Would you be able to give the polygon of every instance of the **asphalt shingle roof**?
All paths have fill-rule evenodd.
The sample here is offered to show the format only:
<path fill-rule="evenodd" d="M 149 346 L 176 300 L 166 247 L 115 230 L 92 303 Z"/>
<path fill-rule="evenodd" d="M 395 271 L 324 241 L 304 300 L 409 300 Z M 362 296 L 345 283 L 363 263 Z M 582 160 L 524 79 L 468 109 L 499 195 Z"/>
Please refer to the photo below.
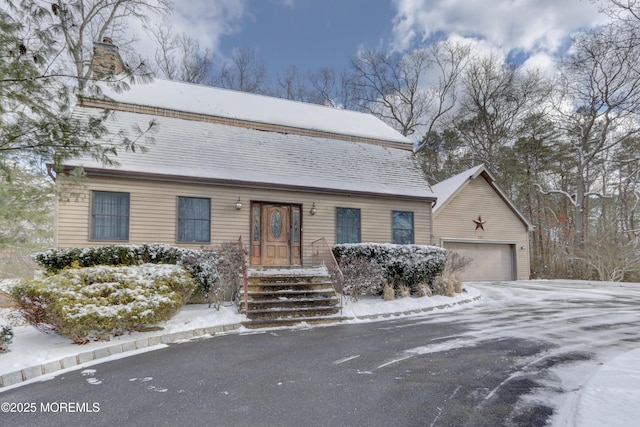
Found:
<path fill-rule="evenodd" d="M 124 91 L 117 91 L 103 82 L 99 82 L 94 86 L 100 89 L 101 97 L 123 103 L 147 106 L 206 115 L 315 130 L 402 143 L 412 147 L 412 142 L 407 138 L 373 115 L 359 112 L 294 101 L 290 100 L 208 86 L 161 79 L 155 79 L 150 83 L 132 84 L 129 89 Z M 87 88 L 87 95 L 91 96 L 91 90 Z"/>
<path fill-rule="evenodd" d="M 121 111 L 115 111 L 107 123 L 111 135 L 122 131 L 131 133 L 134 127 L 144 128 L 155 118 L 157 126 L 147 153 L 119 152 L 115 160 L 120 164 L 118 168 L 104 166 L 93 159 L 83 158 L 66 162 L 70 166 L 83 166 L 87 168 L 113 169 L 118 171 L 180 177 L 241 182 L 251 185 L 284 186 L 310 190 L 369 193 L 378 195 L 412 197 L 428 199 L 434 196 L 412 151 L 372 144 L 257 130 L 233 126 Z M 74 111 L 79 117 L 97 113 L 95 108 L 79 107 Z"/>

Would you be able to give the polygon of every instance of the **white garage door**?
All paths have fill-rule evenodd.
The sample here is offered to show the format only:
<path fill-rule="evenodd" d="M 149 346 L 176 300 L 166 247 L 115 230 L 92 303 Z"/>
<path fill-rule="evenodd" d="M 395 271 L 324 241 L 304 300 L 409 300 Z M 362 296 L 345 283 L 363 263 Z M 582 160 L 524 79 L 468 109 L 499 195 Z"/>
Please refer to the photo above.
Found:
<path fill-rule="evenodd" d="M 462 273 L 462 277 L 463 281 L 488 281 L 511 280 L 515 280 L 514 263 L 514 256 L 513 245 L 505 244 L 475 243 L 445 242 L 444 246 L 447 250 L 456 252 L 466 257 L 472 258 L 472 262 Z"/>

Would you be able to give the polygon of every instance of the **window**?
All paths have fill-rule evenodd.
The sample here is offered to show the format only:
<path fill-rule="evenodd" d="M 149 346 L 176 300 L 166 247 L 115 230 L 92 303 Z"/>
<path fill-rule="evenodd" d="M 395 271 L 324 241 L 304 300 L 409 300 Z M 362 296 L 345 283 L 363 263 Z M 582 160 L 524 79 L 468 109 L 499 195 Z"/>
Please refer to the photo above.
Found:
<path fill-rule="evenodd" d="M 129 213 L 130 197 L 129 193 L 95 191 L 92 193 L 91 222 L 91 240 L 129 240 Z"/>
<path fill-rule="evenodd" d="M 178 197 L 178 242 L 198 242 L 205 243 L 210 242 L 211 206 L 211 202 L 209 198 Z"/>
<path fill-rule="evenodd" d="M 360 243 L 361 239 L 360 218 L 360 209 L 346 208 L 336 208 L 336 241 L 338 244 L 345 243 Z"/>
<path fill-rule="evenodd" d="M 413 212 L 392 211 L 392 240 L 394 244 L 414 244 L 414 229 Z"/>

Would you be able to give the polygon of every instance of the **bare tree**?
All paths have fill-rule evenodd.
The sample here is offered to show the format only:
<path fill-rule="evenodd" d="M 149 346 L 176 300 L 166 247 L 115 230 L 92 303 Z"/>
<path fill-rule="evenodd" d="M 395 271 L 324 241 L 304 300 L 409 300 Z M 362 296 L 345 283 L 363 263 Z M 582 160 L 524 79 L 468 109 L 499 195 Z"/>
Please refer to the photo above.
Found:
<path fill-rule="evenodd" d="M 304 102 L 314 102 L 310 99 L 310 95 L 306 80 L 301 74 L 295 66 L 292 66 L 287 68 L 277 75 L 276 90 L 275 96 L 286 99 Z"/>
<path fill-rule="evenodd" d="M 423 145 L 427 143 L 430 135 L 434 135 L 439 124 L 446 118 L 449 113 L 453 112 L 457 105 L 458 97 L 458 83 L 471 57 L 471 48 L 470 44 L 455 43 L 448 41 L 433 44 L 430 48 L 432 63 L 432 68 L 436 74 L 435 81 L 429 88 L 431 103 L 427 116 L 425 136 L 416 150 L 421 150 Z"/>
<path fill-rule="evenodd" d="M 166 77 L 167 79 L 195 83 L 209 84 L 211 81 L 211 75 L 213 63 L 213 55 L 209 48 L 201 49 L 200 42 L 184 33 L 178 35 L 173 32 L 170 25 L 166 21 L 163 25 L 150 30 L 158 44 L 155 54 L 155 61 L 154 74 Z"/>
<path fill-rule="evenodd" d="M 609 0 L 608 4 L 602 8 L 604 12 L 616 20 L 627 21 L 640 21 L 640 3 L 636 0 Z"/>
<path fill-rule="evenodd" d="M 241 47 L 234 50 L 231 59 L 223 65 L 215 81 L 218 86 L 239 91 L 255 93 L 261 93 L 266 91 L 265 85 L 266 81 L 266 70 L 264 65 L 261 61 L 257 60 L 253 50 L 246 47 Z"/>
<path fill-rule="evenodd" d="M 624 141 L 638 136 L 640 132 L 637 120 L 640 109 L 640 71 L 637 66 L 640 61 L 640 36 L 634 25 L 611 25 L 598 30 L 584 33 L 576 40 L 573 53 L 562 62 L 554 111 L 555 119 L 564 135 L 563 143 L 572 156 L 574 181 L 570 192 L 556 187 L 547 191 L 564 195 L 574 208 L 575 246 L 580 247 L 584 241 L 589 219 L 588 200 L 594 197 L 608 197 L 604 192 L 605 188 L 591 188 L 595 167 L 606 158 L 609 152 Z"/>
<path fill-rule="evenodd" d="M 357 104 L 352 89 L 351 77 L 347 69 L 343 69 L 339 71 L 329 67 L 322 67 L 316 72 L 310 73 L 308 78 L 312 87 L 312 92 L 311 96 L 312 102 L 336 108 L 342 108 L 356 110 Z"/>
<path fill-rule="evenodd" d="M 329 67 L 322 67 L 317 72 L 309 74 L 309 80 L 316 98 L 319 104 L 329 105 L 333 107 L 337 107 L 336 96 L 339 78 L 335 70 Z"/>
<path fill-rule="evenodd" d="M 454 108 L 457 98 L 457 82 L 470 56 L 471 49 L 469 45 L 447 41 L 433 44 L 427 48 L 415 50 L 405 54 L 395 53 L 384 53 L 376 51 L 365 51 L 352 60 L 351 65 L 354 74 L 349 83 L 352 88 L 351 94 L 357 101 L 360 109 L 376 115 L 389 123 L 404 135 L 409 136 L 418 131 L 426 135 L 435 130 L 438 123 Z"/>
<path fill-rule="evenodd" d="M 413 135 L 418 127 L 425 124 L 424 120 L 429 104 L 427 97 L 421 86 L 423 76 L 429 64 L 427 51 L 419 49 L 405 55 L 368 50 L 361 53 L 350 62 L 355 76 L 351 82 L 360 109 L 375 115 L 387 122 L 405 136 Z"/>
<path fill-rule="evenodd" d="M 609 228 L 608 232 L 603 232 L 599 235 L 587 239 L 587 244 L 580 247 L 577 252 L 576 258 L 585 264 L 588 269 L 592 270 L 595 275 L 595 279 L 603 281 L 614 281 L 637 280 L 640 269 L 640 252 L 634 241 L 628 239 Z"/>
<path fill-rule="evenodd" d="M 549 96 L 550 88 L 538 72 L 509 67 L 497 55 L 491 54 L 473 60 L 467 67 L 461 80 L 463 93 L 459 105 L 459 110 L 455 126 L 461 136 L 477 158 L 495 172 L 500 172 L 500 153 L 503 148 L 515 142 L 526 118 L 542 105 L 542 101 Z"/>
<path fill-rule="evenodd" d="M 162 15 L 168 13 L 170 6 L 170 0 L 78 0 L 71 2 L 65 2 L 58 0 L 51 5 L 55 26 L 64 37 L 64 49 L 71 59 L 72 74 L 77 80 L 77 86 L 79 90 L 83 90 L 92 74 L 91 60 L 92 52 L 92 45 L 94 41 L 101 41 L 108 36 L 120 47 L 126 46 L 132 40 L 124 38 L 132 35 L 126 30 L 128 21 L 132 19 L 148 24 L 153 15 Z"/>

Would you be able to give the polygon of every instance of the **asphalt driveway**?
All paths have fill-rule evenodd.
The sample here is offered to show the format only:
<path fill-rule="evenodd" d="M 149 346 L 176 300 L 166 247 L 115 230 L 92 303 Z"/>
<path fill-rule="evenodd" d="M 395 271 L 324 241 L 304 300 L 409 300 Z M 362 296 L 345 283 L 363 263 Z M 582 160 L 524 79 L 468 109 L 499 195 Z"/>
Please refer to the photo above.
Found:
<path fill-rule="evenodd" d="M 600 364 L 628 350 L 640 347 L 640 287 L 629 285 L 539 282 L 474 284 L 483 294 L 482 301 L 454 312 L 397 320 L 304 329 L 263 331 L 249 334 L 233 334 L 182 344 L 60 375 L 51 381 L 29 384 L 0 394 L 1 402 L 35 404 L 32 413 L 1 413 L 2 425 L 48 426 L 77 424 L 106 425 L 134 425 L 331 426 L 541 426 L 561 420 L 572 410 L 581 385 Z M 69 403 L 76 403 L 76 411 L 69 411 Z"/>

